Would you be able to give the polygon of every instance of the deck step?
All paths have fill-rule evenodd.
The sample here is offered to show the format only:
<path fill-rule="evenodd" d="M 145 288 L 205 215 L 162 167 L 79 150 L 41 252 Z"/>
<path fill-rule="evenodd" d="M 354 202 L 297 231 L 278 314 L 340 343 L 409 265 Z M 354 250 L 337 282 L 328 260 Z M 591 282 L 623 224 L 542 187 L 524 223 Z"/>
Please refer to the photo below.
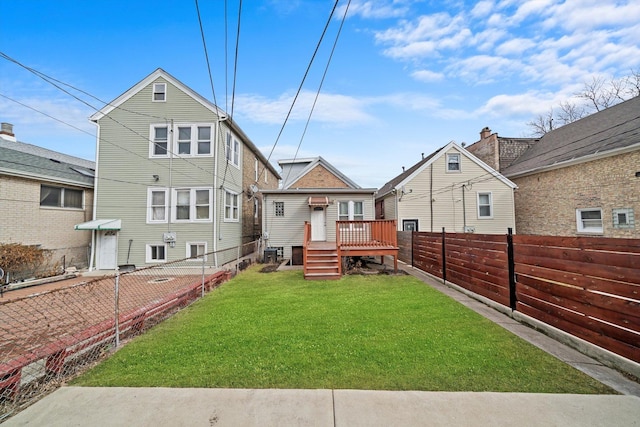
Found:
<path fill-rule="evenodd" d="M 340 279 L 340 274 L 336 272 L 337 273 L 309 273 L 305 274 L 305 279 L 310 280 L 336 280 Z"/>

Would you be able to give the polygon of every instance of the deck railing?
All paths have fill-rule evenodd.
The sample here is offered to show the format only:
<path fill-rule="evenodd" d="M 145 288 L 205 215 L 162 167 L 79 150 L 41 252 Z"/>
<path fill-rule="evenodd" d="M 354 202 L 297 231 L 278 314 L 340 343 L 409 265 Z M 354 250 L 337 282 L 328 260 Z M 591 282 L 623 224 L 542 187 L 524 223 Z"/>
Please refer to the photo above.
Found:
<path fill-rule="evenodd" d="M 336 242 L 338 248 L 345 247 L 376 247 L 381 246 L 390 247 L 388 246 L 397 247 L 396 220 L 364 220 L 360 221 L 336 221 Z"/>

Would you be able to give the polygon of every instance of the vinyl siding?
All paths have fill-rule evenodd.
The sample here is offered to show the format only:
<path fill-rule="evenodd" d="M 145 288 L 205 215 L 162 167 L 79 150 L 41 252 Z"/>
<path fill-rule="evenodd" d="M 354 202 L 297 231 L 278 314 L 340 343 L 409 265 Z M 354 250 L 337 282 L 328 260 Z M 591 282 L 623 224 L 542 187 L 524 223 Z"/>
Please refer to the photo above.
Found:
<path fill-rule="evenodd" d="M 217 243 L 218 250 L 237 246 L 241 240 L 241 220 L 236 223 L 221 223 L 217 230 L 212 221 L 204 223 L 177 223 L 147 224 L 147 191 L 149 187 L 174 188 L 214 187 L 214 168 L 217 161 L 218 173 L 217 188 L 224 183 L 224 187 L 238 193 L 242 192 L 241 163 L 239 168 L 231 165 L 225 171 L 224 138 L 226 126 L 224 122 L 217 131 L 215 125 L 217 118 L 214 113 L 168 82 L 159 77 L 104 117 L 99 120 L 100 132 L 97 172 L 98 176 L 96 219 L 122 218 L 122 229 L 119 234 L 118 255 L 118 264 L 145 265 L 145 244 L 162 242 L 163 233 L 170 230 L 177 233 L 176 247 L 167 249 L 167 261 L 185 258 L 187 242 L 207 242 L 207 250 L 212 252 Z M 218 137 L 217 149 L 212 157 L 197 157 L 149 158 L 151 124 L 172 123 L 189 124 L 201 123 L 212 124 L 212 152 L 216 144 L 213 140 Z M 167 82 L 167 102 L 151 102 L 153 83 Z M 212 192 L 218 219 L 223 218 L 223 205 L 219 190 Z M 236 257 L 235 250 L 232 255 L 222 254 L 217 261 L 221 264 Z M 131 252 L 128 257 L 128 241 L 132 239 Z M 156 182 L 152 175 L 156 175 L 160 178 Z M 241 213 L 242 197 L 239 196 Z M 242 152 L 238 160 L 242 163 Z M 214 257 L 209 257 L 210 264 Z"/>
<path fill-rule="evenodd" d="M 272 247 L 283 247 L 283 255 L 285 259 L 291 259 L 291 246 L 302 246 L 304 237 L 304 223 L 311 220 L 311 209 L 308 204 L 309 194 L 290 194 L 283 193 L 265 195 L 265 201 L 263 209 L 263 229 L 269 236 L 266 245 Z M 375 218 L 374 195 L 358 194 L 323 194 L 319 192 L 312 195 L 317 196 L 329 196 L 330 204 L 326 209 L 326 225 L 327 241 L 336 241 L 335 223 L 338 219 L 339 201 L 363 201 L 364 216 L 367 221 Z M 284 217 L 275 217 L 275 202 L 284 202 Z"/>
<path fill-rule="evenodd" d="M 430 200 L 433 196 L 433 231 L 439 231 L 444 227 L 447 232 L 464 232 L 464 226 L 475 227 L 475 233 L 502 234 L 510 227 L 515 229 L 515 221 L 513 191 L 511 187 L 494 177 L 483 168 L 461 153 L 460 159 L 461 165 L 460 172 L 446 172 L 446 154 L 442 155 L 433 162 L 433 195 L 430 191 L 431 164 L 404 185 L 404 194 L 398 204 L 398 225 L 401 230 L 403 219 L 418 219 L 420 231 L 431 231 L 431 213 Z M 478 218 L 477 193 L 490 192 L 492 196 L 493 219 Z M 464 192 L 464 202 L 462 186 L 465 183 L 469 183 Z M 459 152 L 453 148 L 446 153 Z M 387 202 L 386 198 L 385 209 L 387 209 Z"/>

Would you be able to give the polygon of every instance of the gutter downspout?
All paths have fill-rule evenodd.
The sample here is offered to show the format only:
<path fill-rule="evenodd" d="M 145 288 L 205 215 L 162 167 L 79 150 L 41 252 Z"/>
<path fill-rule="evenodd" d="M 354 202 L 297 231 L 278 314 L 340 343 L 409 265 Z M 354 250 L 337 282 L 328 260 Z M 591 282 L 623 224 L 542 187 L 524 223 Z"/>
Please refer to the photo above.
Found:
<path fill-rule="evenodd" d="M 462 192 L 463 212 L 463 232 L 466 232 L 466 211 L 465 194 L 465 190 L 466 184 L 463 184 L 462 187 Z"/>
<path fill-rule="evenodd" d="M 228 115 L 221 118 L 219 114 L 216 123 L 216 127 L 217 127 L 214 140 L 214 166 L 213 189 L 213 228 L 212 233 L 214 257 L 214 266 L 218 268 L 218 237 L 216 234 L 216 227 L 220 226 L 218 218 L 218 191 L 222 192 L 222 189 L 218 189 L 218 167 L 220 158 L 223 158 L 226 163 L 226 152 L 221 157 L 219 154 L 219 139 L 223 136 L 221 123 L 227 120 Z"/>
<path fill-rule="evenodd" d="M 100 126 L 96 119 L 94 122 L 97 127 L 96 156 L 96 172 L 94 178 L 93 205 L 92 220 L 96 220 L 97 214 L 97 202 L 98 186 L 99 166 L 100 140 Z M 96 244 L 96 236 L 97 230 L 92 230 L 92 235 L 91 250 L 89 264 L 89 272 L 93 271 L 94 265 L 94 261 L 96 254 L 95 248 Z"/>
<path fill-rule="evenodd" d="M 434 233 L 433 232 L 433 201 L 434 203 L 433 194 L 433 162 L 430 166 L 430 232 Z"/>

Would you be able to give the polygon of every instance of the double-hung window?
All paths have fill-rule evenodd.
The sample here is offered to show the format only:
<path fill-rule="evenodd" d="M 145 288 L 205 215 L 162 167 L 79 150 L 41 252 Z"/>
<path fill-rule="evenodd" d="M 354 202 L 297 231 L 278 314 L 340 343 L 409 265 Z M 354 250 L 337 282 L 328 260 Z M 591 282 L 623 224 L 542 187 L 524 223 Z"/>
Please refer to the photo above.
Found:
<path fill-rule="evenodd" d="M 584 233 L 602 233 L 603 229 L 602 210 L 599 208 L 591 208 L 589 209 L 577 209 L 576 211 L 577 231 Z"/>
<path fill-rule="evenodd" d="M 169 127 L 166 125 L 153 125 L 151 129 L 151 136 L 150 157 L 167 157 L 168 153 Z"/>
<path fill-rule="evenodd" d="M 231 132 L 227 132 L 226 137 L 226 144 L 225 149 L 227 162 L 231 163 L 236 166 L 239 166 L 239 143 L 237 139 L 233 136 Z"/>
<path fill-rule="evenodd" d="M 174 190 L 172 203 L 173 219 L 177 222 L 210 222 L 212 217 L 212 190 L 209 188 L 183 188 Z"/>
<path fill-rule="evenodd" d="M 153 90 L 152 101 L 155 102 L 165 102 L 166 100 L 166 83 L 154 83 L 153 86 Z"/>
<path fill-rule="evenodd" d="M 492 196 L 492 192 L 477 192 L 478 219 L 489 219 L 493 218 Z"/>
<path fill-rule="evenodd" d="M 167 214 L 168 210 L 168 190 L 165 188 L 148 188 L 148 195 L 147 204 L 148 208 L 147 223 L 166 223 L 168 218 Z"/>
<path fill-rule="evenodd" d="M 54 207 L 72 209 L 83 209 L 83 190 L 74 189 L 41 185 L 40 196 L 40 206 L 47 207 Z"/>
<path fill-rule="evenodd" d="M 179 126 L 178 128 L 177 153 L 181 155 L 191 155 L 191 127 Z"/>
<path fill-rule="evenodd" d="M 211 126 L 197 126 L 197 155 L 211 155 Z"/>
<path fill-rule="evenodd" d="M 227 190 L 225 193 L 224 218 L 225 221 L 232 222 L 237 222 L 239 219 L 239 198 L 237 193 L 231 192 Z"/>
<path fill-rule="evenodd" d="M 458 153 L 448 153 L 446 154 L 447 172 L 459 172 L 461 171 L 460 162 L 460 154 Z"/>

